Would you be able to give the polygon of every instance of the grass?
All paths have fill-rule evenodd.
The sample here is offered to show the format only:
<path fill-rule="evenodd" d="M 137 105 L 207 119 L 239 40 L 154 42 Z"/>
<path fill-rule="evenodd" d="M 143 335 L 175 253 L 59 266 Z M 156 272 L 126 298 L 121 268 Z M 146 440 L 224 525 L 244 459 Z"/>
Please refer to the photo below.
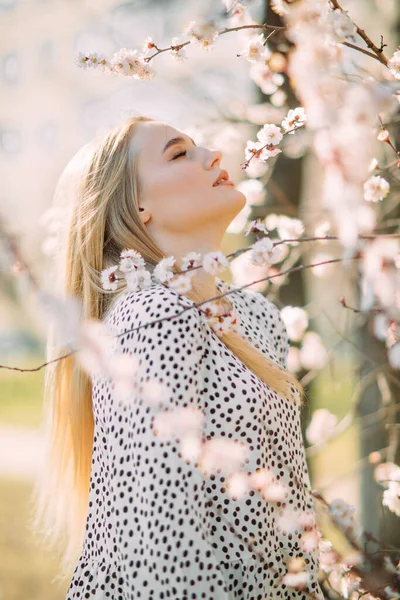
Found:
<path fill-rule="evenodd" d="M 338 437 L 330 441 L 316 455 L 309 458 L 309 465 L 313 488 L 321 492 L 328 502 L 340 497 L 357 508 L 356 519 L 360 518 L 359 507 L 359 472 L 356 466 L 359 456 L 359 426 L 356 421 Z M 305 411 L 305 423 L 309 423 L 313 411 L 319 408 L 325 408 L 337 416 L 339 421 L 343 418 L 350 408 L 350 403 L 355 385 L 355 374 L 350 361 L 337 366 L 337 372 L 332 373 L 325 369 L 317 376 L 310 400 L 310 405 Z M 323 535 L 331 541 L 339 552 L 345 552 L 349 550 L 348 544 L 341 533 L 333 526 L 328 518 L 319 518 L 319 524 Z"/>
<path fill-rule="evenodd" d="M 0 374 L 1 397 L 0 406 L 0 423 L 18 427 L 29 427 L 36 428 L 40 425 L 42 414 L 42 401 L 44 374 L 44 369 L 34 372 L 20 372 L 1 369 Z M 43 362 L 42 357 L 38 357 L 31 360 L 28 365 L 21 360 L 16 359 L 13 364 L 18 365 L 22 364 L 26 368 L 35 367 Z"/>
<path fill-rule="evenodd" d="M 58 576 L 59 566 L 57 559 L 35 543 L 35 539 L 28 527 L 30 516 L 30 499 L 32 488 L 32 483 L 0 479 L 0 600 L 64 600 L 69 582 L 53 582 L 54 578 Z"/>
<path fill-rule="evenodd" d="M 30 511 L 30 504 L 33 485 L 31 481 L 22 481 L 0 478 L 0 600 L 65 600 L 68 582 L 54 581 L 59 573 L 59 562 L 54 556 L 36 543 L 34 535 L 29 529 Z M 42 402 L 44 369 L 36 372 L 19 372 L 0 369 L 1 398 L 0 403 L 0 425 L 25 428 L 38 428 L 42 418 Z M 7 363 L 26 368 L 35 367 L 43 362 L 43 357 L 38 356 L 28 360 L 17 357 Z"/>

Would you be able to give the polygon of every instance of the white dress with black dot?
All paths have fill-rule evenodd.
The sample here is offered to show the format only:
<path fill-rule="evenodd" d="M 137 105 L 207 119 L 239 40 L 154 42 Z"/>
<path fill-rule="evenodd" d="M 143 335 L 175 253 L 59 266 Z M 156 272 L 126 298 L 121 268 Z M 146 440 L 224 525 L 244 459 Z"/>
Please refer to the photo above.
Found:
<path fill-rule="evenodd" d="M 317 579 L 318 553 L 302 551 L 300 530 L 284 531 L 276 521 L 285 506 L 299 512 L 312 512 L 313 508 L 300 425 L 299 408 L 278 396 L 231 352 L 211 328 L 203 314 L 195 307 L 178 317 L 117 337 L 119 350 L 141 359 L 137 392 L 132 402 L 120 404 L 115 399 L 113 382 L 99 375 L 93 377 L 93 408 L 95 427 L 89 505 L 84 544 L 67 593 L 67 599 L 162 600 L 262 600 L 323 598 Z M 220 471 L 203 476 L 194 461 L 185 461 L 179 454 L 179 440 L 155 437 L 152 428 L 152 418 L 160 410 L 140 396 L 140 384 L 150 380 L 161 382 L 170 390 L 170 407 L 192 405 L 200 408 L 205 415 L 203 440 L 223 436 L 247 444 L 250 455 L 243 470 L 250 473 L 267 466 L 288 490 L 285 502 L 268 502 L 254 488 L 235 500 L 224 489 L 225 476 Z M 240 318 L 239 332 L 264 354 L 285 366 L 289 344 L 286 330 L 277 307 L 258 292 L 240 290 L 228 296 Z M 175 315 L 194 302 L 159 283 L 144 290 L 124 293 L 107 313 L 103 321 L 116 334 L 167 316 Z M 292 557 L 303 557 L 310 578 L 308 586 L 299 591 L 280 582 Z M 218 289 L 236 289 L 217 278 Z"/>

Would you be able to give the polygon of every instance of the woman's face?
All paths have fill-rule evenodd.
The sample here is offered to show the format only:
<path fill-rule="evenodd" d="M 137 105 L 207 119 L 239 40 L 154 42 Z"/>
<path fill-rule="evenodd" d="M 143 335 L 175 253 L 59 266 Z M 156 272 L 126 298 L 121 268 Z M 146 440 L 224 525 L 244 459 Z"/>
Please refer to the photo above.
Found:
<path fill-rule="evenodd" d="M 172 240 L 174 235 L 181 234 L 190 241 L 197 242 L 197 247 L 202 246 L 200 237 L 208 234 L 210 247 L 218 248 L 221 239 L 229 224 L 246 204 L 246 197 L 232 185 L 220 185 L 213 187 L 222 170 L 221 166 L 222 152 L 195 145 L 191 138 L 163 122 L 139 122 L 134 135 L 138 158 L 138 176 L 140 193 L 139 206 L 145 208 L 145 215 L 150 215 L 150 219 L 145 221 L 151 234 L 161 242 L 170 247 L 168 240 Z M 196 243 L 191 250 L 196 250 Z"/>

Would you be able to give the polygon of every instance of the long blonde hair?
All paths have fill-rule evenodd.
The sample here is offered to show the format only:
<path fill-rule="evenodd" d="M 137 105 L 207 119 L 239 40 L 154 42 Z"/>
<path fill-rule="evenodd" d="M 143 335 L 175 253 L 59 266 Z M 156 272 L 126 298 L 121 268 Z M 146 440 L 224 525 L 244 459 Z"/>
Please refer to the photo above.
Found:
<path fill-rule="evenodd" d="M 116 291 L 104 291 L 100 283 L 100 271 L 119 263 L 121 252 L 125 249 L 133 249 L 140 252 L 147 264 L 155 266 L 165 255 L 155 243 L 139 217 L 139 194 L 134 136 L 136 123 L 153 119 L 141 116 L 131 118 L 112 129 L 85 149 L 84 156 L 79 157 L 82 164 L 74 191 L 75 199 L 70 208 L 61 262 L 57 267 L 60 274 L 61 293 L 78 298 L 81 302 L 83 319 L 102 319 L 112 301 L 126 290 L 124 281 L 120 282 Z M 81 369 L 74 354 L 46 367 L 44 392 L 45 428 L 48 447 L 45 469 L 37 482 L 34 493 L 35 514 L 33 526 L 60 555 L 65 574 L 69 571 L 81 550 L 87 515 L 94 429 L 91 382 L 90 376 Z M 222 341 L 251 371 L 286 400 L 294 391 L 299 402 L 303 400 L 304 390 L 296 378 L 260 352 L 233 330 L 222 335 Z M 67 352 L 55 342 L 54 336 L 50 334 L 47 346 L 47 362 Z M 197 304 L 209 299 L 197 288 L 195 276 L 192 281 L 193 289 L 185 295 Z M 58 186 L 64 188 L 65 174 Z"/>

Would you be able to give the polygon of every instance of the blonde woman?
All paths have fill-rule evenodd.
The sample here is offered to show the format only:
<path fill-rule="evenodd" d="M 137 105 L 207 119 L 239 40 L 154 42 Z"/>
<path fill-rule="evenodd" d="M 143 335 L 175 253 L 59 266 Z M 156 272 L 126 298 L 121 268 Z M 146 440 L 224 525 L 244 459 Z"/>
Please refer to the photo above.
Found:
<path fill-rule="evenodd" d="M 310 532 L 316 535 L 310 486 L 300 428 L 299 411 L 304 389 L 286 369 L 288 337 L 277 307 L 257 292 L 237 291 L 205 305 L 219 311 L 220 318 L 196 305 L 235 288 L 214 276 L 212 267 L 197 269 L 185 294 L 177 292 L 161 261 L 174 256 L 173 275 L 194 265 L 188 258 L 209 256 L 218 251 L 226 228 L 245 205 L 245 197 L 226 178 L 219 151 L 197 146 L 193 140 L 169 125 L 143 117 L 134 117 L 108 131 L 85 149 L 66 228 L 66 238 L 60 270 L 64 292 L 81 300 L 83 318 L 101 320 L 115 337 L 115 351 L 137 360 L 134 391 L 126 402 L 119 402 L 112 377 L 83 372 L 75 354 L 55 363 L 47 375 L 49 453 L 48 472 L 37 491 L 38 519 L 63 551 L 64 564 L 75 566 L 66 599 L 164 599 L 250 600 L 323 598 L 317 579 L 317 543 L 310 543 Z M 176 415 L 185 408 L 203 416 L 198 452 L 189 460 L 180 435 L 161 437 L 155 424 L 161 412 Z M 61 355 L 63 349 L 49 340 L 48 359 Z M 158 386 L 159 398 L 149 397 L 149 383 Z M 228 466 L 239 458 L 242 466 L 230 474 Z M 139 280 L 134 273 L 136 266 L 150 274 Z M 225 318 L 230 326 L 214 327 Z M 132 289 L 132 279 L 143 283 Z M 64 174 L 62 190 L 69 180 Z"/>

